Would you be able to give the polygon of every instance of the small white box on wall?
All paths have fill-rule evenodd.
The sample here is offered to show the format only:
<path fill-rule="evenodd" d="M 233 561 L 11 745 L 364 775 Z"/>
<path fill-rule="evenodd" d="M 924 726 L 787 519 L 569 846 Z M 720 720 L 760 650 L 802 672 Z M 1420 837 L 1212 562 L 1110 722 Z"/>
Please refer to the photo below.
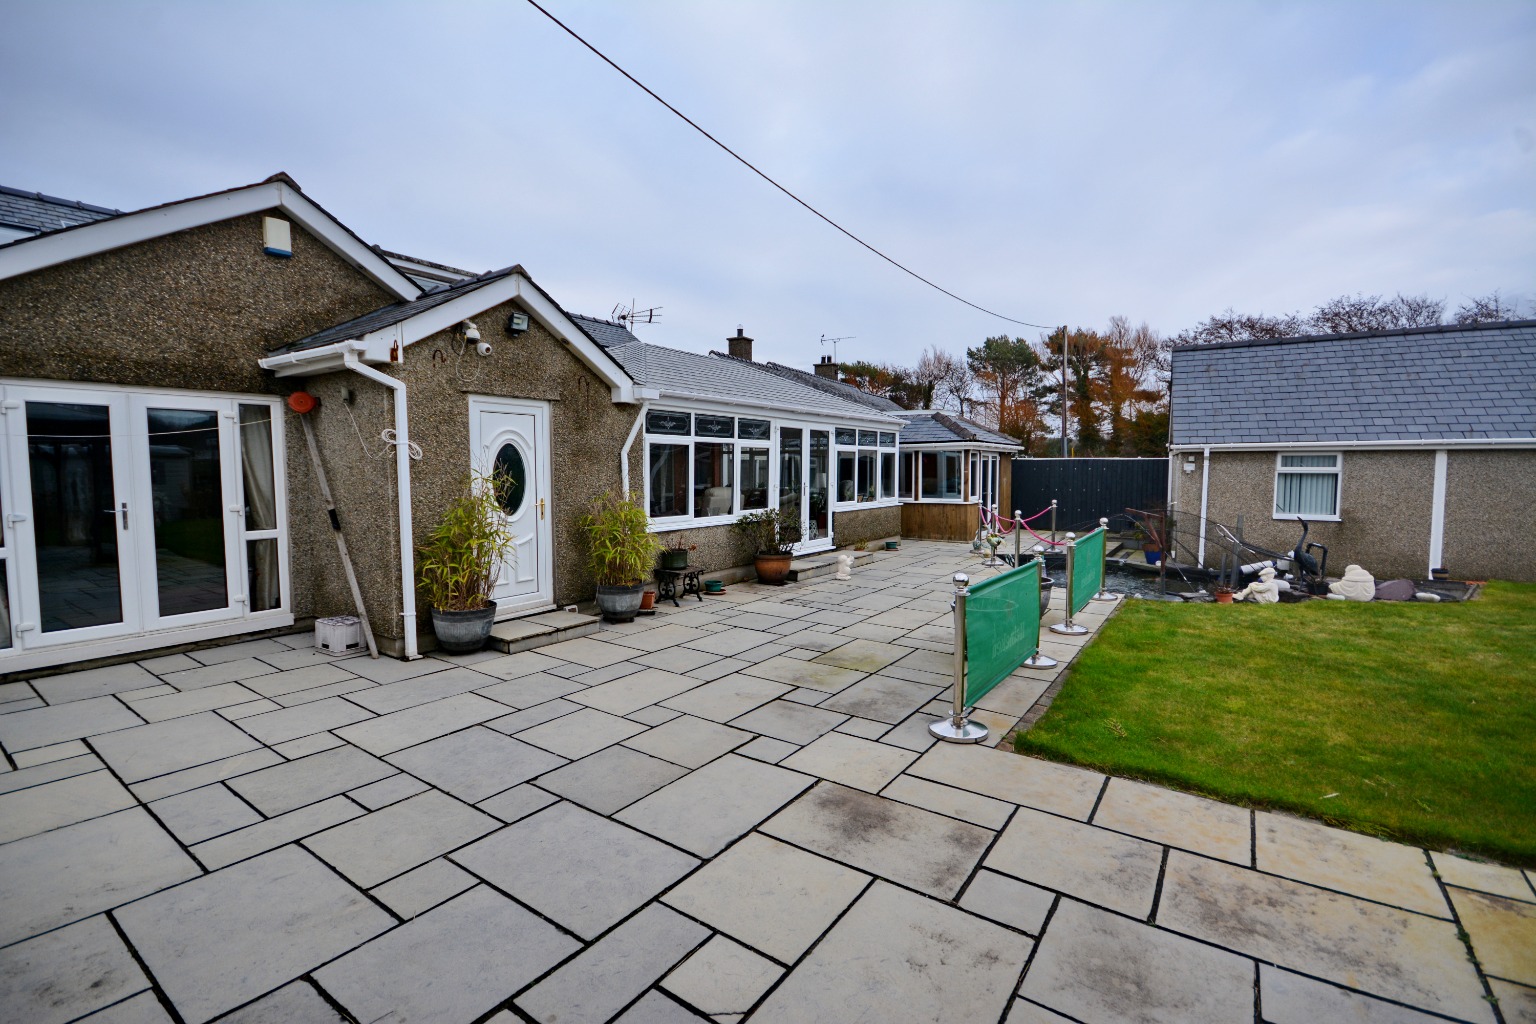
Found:
<path fill-rule="evenodd" d="M 363 646 L 361 620 L 355 616 L 337 616 L 317 620 L 315 624 L 316 647 L 332 655 L 348 654 L 358 650 Z"/>
<path fill-rule="evenodd" d="M 269 216 L 263 218 L 263 236 L 264 250 L 265 254 L 287 258 L 292 256 L 291 235 L 291 226 L 288 221 Z"/>

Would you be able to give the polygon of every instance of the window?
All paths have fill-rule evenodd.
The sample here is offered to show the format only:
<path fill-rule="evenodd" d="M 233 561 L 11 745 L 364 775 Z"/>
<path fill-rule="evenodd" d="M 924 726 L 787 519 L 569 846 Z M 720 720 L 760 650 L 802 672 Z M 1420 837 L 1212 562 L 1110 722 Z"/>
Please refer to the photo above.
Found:
<path fill-rule="evenodd" d="M 920 495 L 924 500 L 962 501 L 962 453 L 958 451 L 921 452 L 920 461 Z"/>
<path fill-rule="evenodd" d="M 740 489 L 742 510 L 762 510 L 769 508 L 769 449 L 765 447 L 761 448 L 743 447 L 740 462 Z"/>
<path fill-rule="evenodd" d="M 1274 507 L 1274 518 L 1338 519 L 1340 512 L 1339 497 L 1341 469 L 1341 456 L 1336 453 L 1281 454 L 1277 455 Z"/>
<path fill-rule="evenodd" d="M 880 498 L 894 498 L 896 485 L 896 452 L 881 452 L 880 457 L 881 470 L 880 483 Z"/>
<path fill-rule="evenodd" d="M 689 511 L 689 467 L 690 445 L 686 443 L 678 444 L 654 443 L 649 446 L 649 515 L 654 518 L 688 515 Z"/>
<path fill-rule="evenodd" d="M 857 501 L 862 502 L 875 501 L 877 486 L 876 474 L 877 468 L 876 456 L 873 451 L 859 450 L 858 455 L 858 482 Z"/>
<path fill-rule="evenodd" d="M 852 502 L 856 500 L 857 489 L 855 475 L 856 458 L 857 454 L 856 450 L 839 450 L 837 457 L 837 501 L 842 502 Z"/>
<path fill-rule="evenodd" d="M 840 503 L 866 503 L 895 498 L 896 452 L 881 452 L 881 446 L 896 447 L 896 433 L 852 428 L 838 428 L 833 432 L 836 446 L 836 500 Z"/>
<path fill-rule="evenodd" d="M 692 433 L 692 417 L 686 413 L 654 410 L 647 413 L 646 430 L 647 434 L 688 435 Z"/>
<path fill-rule="evenodd" d="M 771 436 L 771 425 L 768 420 L 744 419 L 737 420 L 737 437 L 744 440 L 769 440 Z"/>
<path fill-rule="evenodd" d="M 694 495 L 693 513 L 696 518 L 730 515 L 733 511 L 734 489 L 734 444 L 726 443 L 695 442 L 693 459 L 694 471 L 693 487 Z"/>
<path fill-rule="evenodd" d="M 912 499 L 914 495 L 913 471 L 914 461 L 917 457 L 914 452 L 902 452 L 900 456 L 900 471 L 899 496 L 904 499 Z"/>

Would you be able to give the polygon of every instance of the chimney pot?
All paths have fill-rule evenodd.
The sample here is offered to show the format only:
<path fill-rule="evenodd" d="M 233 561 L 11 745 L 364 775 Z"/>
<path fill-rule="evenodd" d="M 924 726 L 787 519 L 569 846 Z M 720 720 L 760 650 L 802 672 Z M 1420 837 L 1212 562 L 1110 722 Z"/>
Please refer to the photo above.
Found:
<path fill-rule="evenodd" d="M 819 376 L 837 381 L 839 366 L 833 360 L 831 356 L 823 355 L 814 368 L 814 372 Z"/>
<path fill-rule="evenodd" d="M 728 343 L 728 354 L 733 357 L 749 361 L 753 359 L 752 352 L 753 339 L 744 335 L 744 327 L 738 326 L 736 335 L 727 339 Z"/>

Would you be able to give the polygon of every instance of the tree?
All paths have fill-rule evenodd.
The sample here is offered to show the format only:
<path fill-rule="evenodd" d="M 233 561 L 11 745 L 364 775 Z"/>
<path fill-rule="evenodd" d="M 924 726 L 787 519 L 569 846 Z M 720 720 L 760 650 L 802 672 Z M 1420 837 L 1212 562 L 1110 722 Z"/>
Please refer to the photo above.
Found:
<path fill-rule="evenodd" d="M 1319 305 L 1303 324 L 1310 334 L 1340 334 L 1439 325 L 1446 302 L 1423 295 L 1409 297 L 1399 293 L 1395 298 L 1383 301 L 1379 295 L 1365 296 L 1341 296 Z"/>
<path fill-rule="evenodd" d="M 928 393 L 929 403 L 922 408 L 952 408 L 964 417 L 975 393 L 975 379 L 966 361 L 936 346 L 932 346 L 921 356 L 912 378 L 930 389 Z"/>
<path fill-rule="evenodd" d="M 910 400 L 912 385 L 908 370 L 900 366 L 865 362 L 843 363 L 839 368 L 840 380 L 867 393 L 894 401 L 906 408 L 912 408 L 903 399 Z"/>
<path fill-rule="evenodd" d="M 1472 297 L 1463 302 L 1455 314 L 1455 323 L 1462 325 L 1518 319 L 1519 309 L 1518 301 L 1508 302 L 1501 297 L 1499 292 L 1496 290 L 1486 296 Z"/>
<path fill-rule="evenodd" d="M 1040 354 L 1024 339 L 1001 335 L 985 339 L 981 346 L 967 349 L 966 361 L 979 389 L 988 396 L 992 422 L 999 425 L 1020 417 L 1015 407 L 1027 400 L 1038 386 L 1042 372 Z"/>

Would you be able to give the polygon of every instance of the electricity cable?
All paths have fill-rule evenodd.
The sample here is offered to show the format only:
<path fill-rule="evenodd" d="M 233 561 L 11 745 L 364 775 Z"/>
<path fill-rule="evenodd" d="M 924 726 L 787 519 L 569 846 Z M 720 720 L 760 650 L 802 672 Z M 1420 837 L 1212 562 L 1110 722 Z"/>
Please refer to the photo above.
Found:
<path fill-rule="evenodd" d="M 949 297 L 985 314 L 1018 325 L 1049 330 L 1056 328 L 1006 316 L 972 302 L 914 271 L 864 240 L 814 207 L 736 152 L 628 72 L 568 26 L 535 0 L 527 2 L 608 65 L 744 166 L 802 207 L 851 240 L 910 276 Z"/>

